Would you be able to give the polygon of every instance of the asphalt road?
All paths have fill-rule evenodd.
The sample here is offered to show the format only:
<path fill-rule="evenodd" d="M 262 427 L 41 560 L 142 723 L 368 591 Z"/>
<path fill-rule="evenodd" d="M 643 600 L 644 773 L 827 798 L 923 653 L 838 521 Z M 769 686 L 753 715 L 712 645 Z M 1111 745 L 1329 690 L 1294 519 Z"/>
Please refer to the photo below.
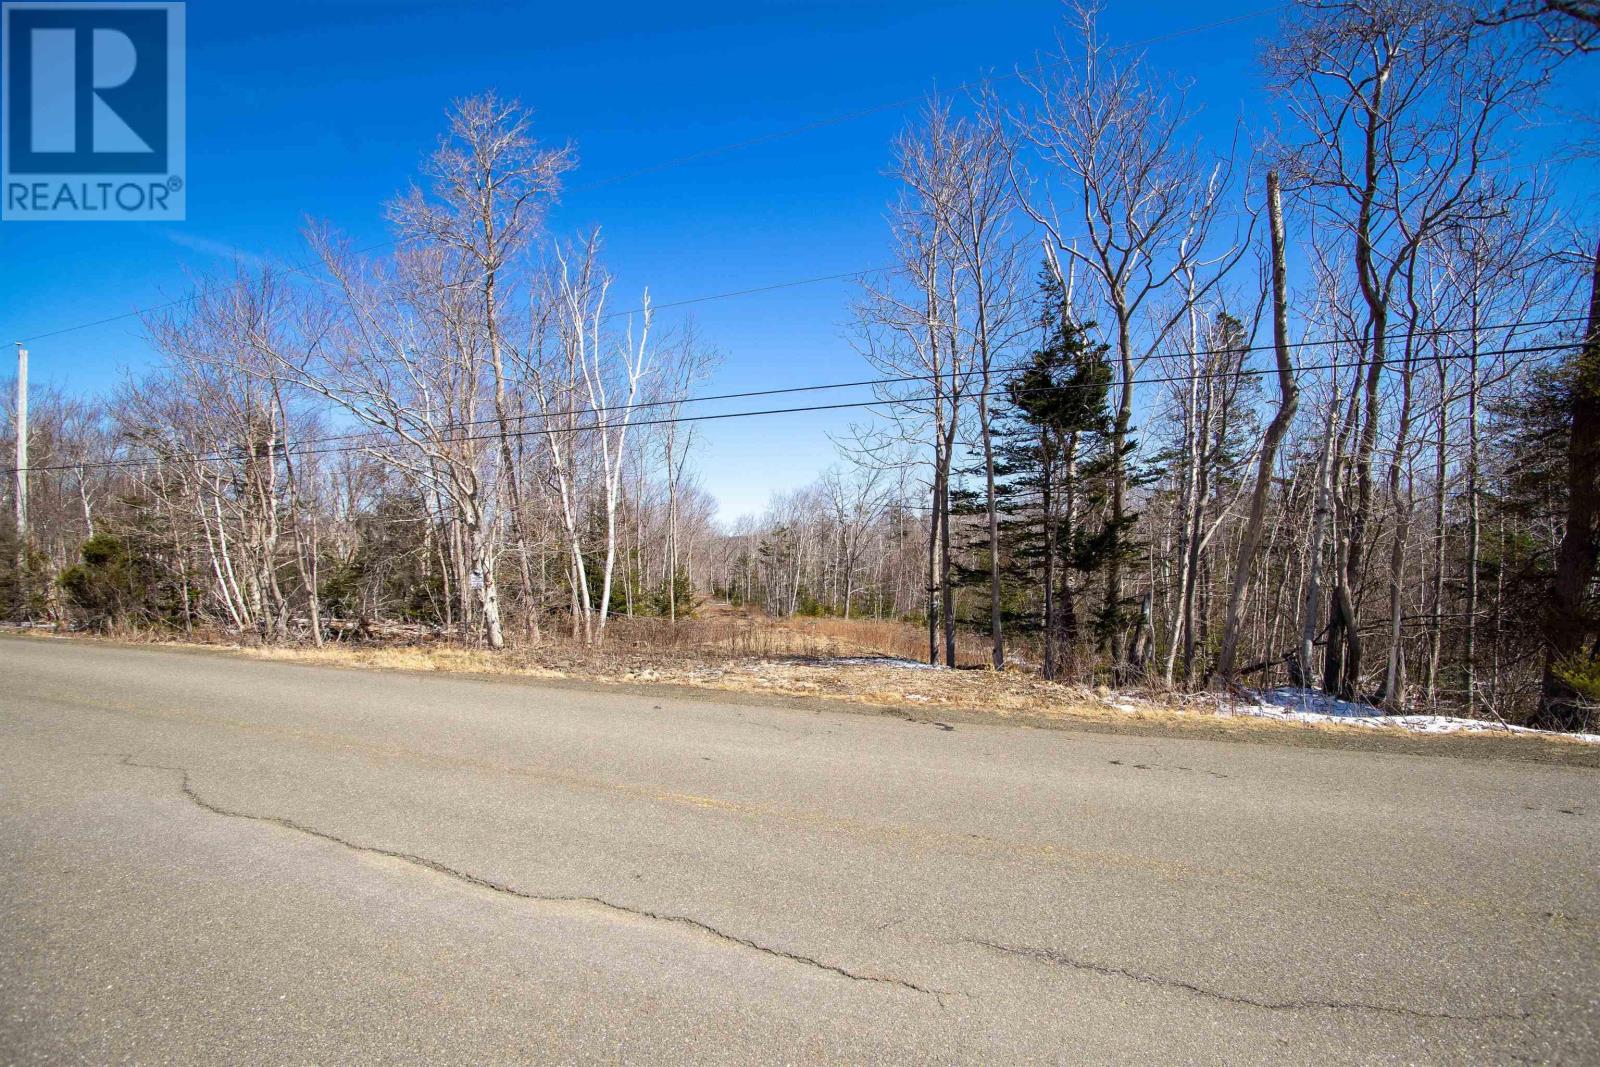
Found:
<path fill-rule="evenodd" d="M 0 1063 L 29 1063 L 1413 1063 L 1600 1063 L 1600 773 L 1582 768 L 926 722 L 829 710 L 287 665 L 187 653 L 0 639 Z"/>

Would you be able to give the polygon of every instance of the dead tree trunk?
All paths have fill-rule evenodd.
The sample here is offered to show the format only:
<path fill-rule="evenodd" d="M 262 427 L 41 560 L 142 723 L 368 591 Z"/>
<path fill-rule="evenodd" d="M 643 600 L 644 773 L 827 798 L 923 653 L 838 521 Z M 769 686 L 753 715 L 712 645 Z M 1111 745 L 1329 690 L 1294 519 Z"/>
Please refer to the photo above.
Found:
<path fill-rule="evenodd" d="M 1280 396 L 1278 408 L 1266 430 L 1259 458 L 1256 481 L 1227 606 L 1216 675 L 1224 685 L 1232 684 L 1242 614 L 1248 598 L 1251 576 L 1261 543 L 1274 463 L 1279 445 L 1289 428 L 1298 407 L 1298 388 L 1288 346 L 1288 305 L 1284 232 L 1278 176 L 1274 170 L 1267 178 L 1271 241 L 1274 343 Z"/>

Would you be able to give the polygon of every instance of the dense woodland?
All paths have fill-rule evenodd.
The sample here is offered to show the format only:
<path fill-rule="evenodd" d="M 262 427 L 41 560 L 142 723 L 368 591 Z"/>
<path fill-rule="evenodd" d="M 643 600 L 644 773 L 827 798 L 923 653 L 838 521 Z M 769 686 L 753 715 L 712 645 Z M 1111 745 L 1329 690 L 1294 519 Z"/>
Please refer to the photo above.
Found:
<path fill-rule="evenodd" d="M 770 612 L 890 618 L 925 626 L 929 661 L 954 663 L 957 634 L 983 634 L 994 666 L 1116 686 L 1307 685 L 1382 705 L 1593 729 L 1600 679 L 1593 583 L 1600 509 L 1600 259 L 1543 168 L 1511 155 L 1563 65 L 1592 63 L 1600 15 L 1591 4 L 1481 8 L 1434 0 L 1321 0 L 1293 5 L 1262 57 L 1276 106 L 1223 147 L 1195 137 L 1185 88 L 1099 34 L 1093 9 L 1073 13 L 1037 66 L 925 105 L 887 152 L 901 190 L 888 215 L 897 268 L 866 275 L 841 319 L 880 381 L 832 467 L 755 518 L 725 527 L 693 473 L 703 443 L 694 408 L 721 359 L 714 339 L 613 285 L 599 232 L 564 236 L 550 217 L 576 153 L 545 140 L 521 105 L 488 94 L 458 102 L 414 186 L 386 206 L 395 244 L 362 252 L 329 227 L 307 232 L 311 266 L 300 272 L 239 267 L 144 323 L 160 365 L 101 398 L 31 394 L 26 525 L 18 529 L 13 476 L 0 525 L 0 614 L 33 623 L 248 635 L 261 642 L 349 642 L 400 624 L 492 648 L 557 641 L 599 646 L 619 615 L 677 624 L 713 598 Z M 10 385 L 0 465 L 15 471 Z M 1593 125 L 1570 121 L 1572 154 L 1592 150 Z"/>

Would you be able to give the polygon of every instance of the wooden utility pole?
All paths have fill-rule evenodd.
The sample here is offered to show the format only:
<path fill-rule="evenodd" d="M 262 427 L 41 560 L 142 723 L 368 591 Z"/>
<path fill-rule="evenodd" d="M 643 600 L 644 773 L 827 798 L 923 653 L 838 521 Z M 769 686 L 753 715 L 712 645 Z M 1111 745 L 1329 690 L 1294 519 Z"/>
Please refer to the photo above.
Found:
<path fill-rule="evenodd" d="M 16 469 L 16 527 L 19 545 L 25 545 L 27 537 L 27 501 L 28 433 L 27 390 L 28 352 L 19 341 L 17 347 L 18 369 L 17 378 L 16 433 L 15 465 Z"/>

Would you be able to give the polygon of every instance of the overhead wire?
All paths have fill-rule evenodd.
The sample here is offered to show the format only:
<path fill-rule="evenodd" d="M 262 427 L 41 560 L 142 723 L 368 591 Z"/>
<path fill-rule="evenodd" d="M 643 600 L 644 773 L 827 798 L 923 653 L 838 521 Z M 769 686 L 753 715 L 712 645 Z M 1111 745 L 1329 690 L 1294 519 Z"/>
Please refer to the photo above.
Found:
<path fill-rule="evenodd" d="M 530 419 L 544 419 L 650 409 L 774 396 L 882 386 L 957 377 L 971 372 L 956 371 L 937 375 L 917 374 L 751 390 L 545 411 L 525 412 L 479 418 L 456 424 L 459 428 L 523 422 Z M 1429 338 L 1466 333 L 1490 333 L 1501 330 L 1526 329 L 1585 322 L 1583 315 L 1427 330 Z M 1163 352 L 1152 358 L 1205 357 L 1228 354 L 1243 354 L 1274 350 L 1273 342 L 1220 349 L 1182 350 Z M 353 432 L 318 436 L 300 441 L 301 446 L 367 439 L 382 441 L 395 433 L 393 429 L 376 427 Z M 1286 348 L 1295 349 L 1359 344 L 1346 337 L 1289 342 Z M 1007 374 L 1023 369 L 1025 365 L 1016 364 L 992 368 L 992 373 Z M 1135 380 L 1134 385 L 1163 383 L 1156 380 Z M 1389 336 L 1392 341 L 1404 340 L 1404 334 Z M 219 454 L 208 458 L 231 459 L 231 455 Z M 1497 353 L 1479 352 L 1483 356 Z"/>
<path fill-rule="evenodd" d="M 945 398 L 948 394 L 928 394 L 919 396 L 878 398 L 869 400 L 726 412 L 626 421 L 630 428 L 869 408 L 913 405 Z M 169 457 L 135 458 L 29 466 L 26 473 L 35 473 L 159 466 L 176 458 L 194 463 L 235 462 L 246 457 L 244 447 L 223 452 L 201 453 L 176 450 Z M 581 426 L 523 428 L 479 434 L 460 434 L 437 437 L 427 442 L 433 447 L 493 440 L 612 430 L 621 424 L 596 420 Z M 273 455 L 290 458 L 360 452 L 371 454 L 402 439 L 393 431 L 364 431 L 378 440 L 327 447 L 303 447 L 307 444 L 350 438 L 315 439 L 277 449 Z M 1497 356 L 1540 353 L 1574 348 L 1577 341 L 1482 350 L 1472 353 L 1438 354 L 1411 357 L 1410 363 L 1431 364 Z M 1132 386 L 1186 383 L 1228 376 L 1253 377 L 1277 374 L 1277 367 L 1241 368 L 1229 370 L 1133 379 Z M 772 395 L 792 391 L 941 380 L 951 375 L 939 374 L 800 387 L 740 394 L 747 396 Z M 1014 391 L 1007 386 L 961 393 L 967 398 L 1027 395 L 1091 386 L 1067 384 Z M 1350 360 L 1296 367 L 1295 374 L 1327 370 L 1346 370 L 1371 361 Z M 684 401 L 666 401 L 617 406 L 609 409 L 571 409 L 567 415 L 624 410 Z M 1025 367 L 994 368 L 1000 374 L 1012 373 Z M 14 475 L 16 466 L 0 469 Z M 1389 360 L 1388 366 L 1407 361 Z M 1241 350 L 1219 350 L 1219 354 Z"/>

